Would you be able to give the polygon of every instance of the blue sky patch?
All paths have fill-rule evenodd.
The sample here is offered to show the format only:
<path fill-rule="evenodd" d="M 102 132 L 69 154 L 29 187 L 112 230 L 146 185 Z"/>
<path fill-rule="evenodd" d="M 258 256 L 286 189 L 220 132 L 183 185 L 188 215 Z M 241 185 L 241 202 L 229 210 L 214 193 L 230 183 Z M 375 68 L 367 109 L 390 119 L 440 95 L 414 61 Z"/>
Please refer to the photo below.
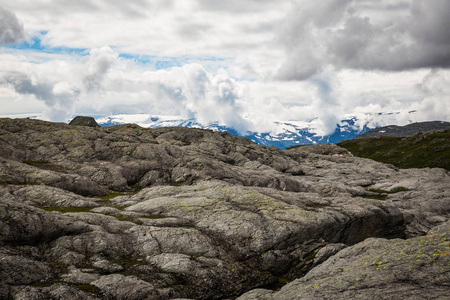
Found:
<path fill-rule="evenodd" d="M 88 53 L 89 49 L 81 48 L 54 47 L 49 47 L 42 43 L 42 37 L 46 35 L 49 32 L 43 31 L 36 36 L 33 36 L 30 40 L 15 44 L 7 45 L 5 46 L 6 48 L 22 50 L 30 50 L 47 53 L 66 54 L 80 55 L 82 56 Z"/>

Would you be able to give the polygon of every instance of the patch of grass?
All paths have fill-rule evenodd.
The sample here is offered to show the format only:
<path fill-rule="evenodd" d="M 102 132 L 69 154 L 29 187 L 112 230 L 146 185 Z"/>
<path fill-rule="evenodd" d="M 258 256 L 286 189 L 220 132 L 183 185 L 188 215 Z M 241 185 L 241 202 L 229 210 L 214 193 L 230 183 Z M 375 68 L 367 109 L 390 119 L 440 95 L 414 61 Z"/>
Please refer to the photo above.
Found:
<path fill-rule="evenodd" d="M 122 221 L 127 221 L 134 222 L 135 219 L 131 217 L 124 216 L 118 215 L 106 214 L 106 215 L 114 217 L 119 220 Z"/>
<path fill-rule="evenodd" d="M 157 215 L 152 215 L 148 216 L 149 215 L 145 216 L 141 216 L 140 218 L 149 219 L 163 219 L 167 217 L 163 216 Z"/>
<path fill-rule="evenodd" d="M 390 193 L 396 193 L 406 191 L 410 191 L 412 190 L 405 187 L 399 186 L 398 187 L 392 188 L 390 191 Z"/>
<path fill-rule="evenodd" d="M 89 293 L 98 295 L 99 293 L 100 295 L 101 290 L 95 286 L 91 285 L 73 285 L 73 287 L 77 288 L 79 290 Z"/>
<path fill-rule="evenodd" d="M 380 189 L 369 189 L 368 191 L 376 193 L 381 193 L 379 194 L 386 193 L 386 194 L 390 193 L 389 191 Z"/>
<path fill-rule="evenodd" d="M 378 194 L 380 195 L 363 196 L 362 197 L 362 198 L 369 199 L 381 200 L 385 200 L 387 197 L 387 195 L 383 194 Z"/>
<path fill-rule="evenodd" d="M 282 284 L 286 284 L 290 282 L 291 280 L 289 278 L 283 277 L 279 277 L 278 279 L 278 283 Z"/>
<path fill-rule="evenodd" d="M 56 283 L 60 282 L 60 280 L 58 279 L 53 279 L 55 280 L 50 280 L 34 282 L 35 283 L 30 284 L 30 286 L 38 288 L 41 288 L 48 287 Z"/>
<path fill-rule="evenodd" d="M 49 264 L 53 267 L 55 267 L 61 270 L 64 270 L 68 268 L 70 266 L 65 264 L 60 264 L 56 262 L 49 262 Z"/>
<path fill-rule="evenodd" d="M 432 168 L 437 167 L 443 168 L 450 171 L 450 137 L 450 130 L 440 130 L 421 133 L 410 136 L 404 138 L 384 136 L 372 138 L 366 138 L 354 139 L 340 142 L 338 145 L 350 151 L 353 155 L 365 158 L 369 158 L 380 162 L 392 164 L 400 168 L 421 168 L 428 167 Z"/>
<path fill-rule="evenodd" d="M 94 208 L 92 207 L 37 207 L 46 211 L 57 211 L 63 213 L 76 212 L 74 213 L 83 212 L 89 212 Z"/>
<path fill-rule="evenodd" d="M 381 194 L 392 194 L 405 191 L 409 191 L 411 190 L 407 188 L 402 186 L 398 186 L 398 187 L 393 188 L 390 190 L 389 191 L 380 189 L 369 189 L 368 191 Z"/>
<path fill-rule="evenodd" d="M 134 185 L 129 186 L 134 189 L 133 190 L 137 192 L 143 189 L 144 188 L 146 187 L 144 186 L 142 186 L 138 184 L 134 184 Z"/>

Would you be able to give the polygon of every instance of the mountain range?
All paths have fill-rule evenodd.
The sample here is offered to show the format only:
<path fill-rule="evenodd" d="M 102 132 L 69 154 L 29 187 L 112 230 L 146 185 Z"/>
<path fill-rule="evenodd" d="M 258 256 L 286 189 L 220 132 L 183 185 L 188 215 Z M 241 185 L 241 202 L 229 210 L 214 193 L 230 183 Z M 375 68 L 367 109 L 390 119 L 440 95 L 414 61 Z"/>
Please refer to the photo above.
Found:
<path fill-rule="evenodd" d="M 241 132 L 231 127 L 221 124 L 215 123 L 203 124 L 192 118 L 185 118 L 177 116 L 167 116 L 144 114 L 122 114 L 100 117 L 96 119 L 97 123 L 102 126 L 110 126 L 131 123 L 137 124 L 145 128 L 180 127 L 207 129 L 215 131 L 225 132 L 247 138 L 258 144 L 269 146 L 274 146 L 278 148 L 283 149 L 298 145 L 305 145 L 327 143 L 337 143 L 344 140 L 352 139 L 369 130 L 382 126 L 395 123 L 396 112 L 390 112 L 388 113 L 369 113 L 357 115 L 349 115 L 336 124 L 336 128 L 332 134 L 324 134 L 320 129 L 319 119 L 317 118 L 307 121 L 278 121 L 273 123 L 273 128 L 272 132 L 259 132 L 253 131 Z M 411 115 L 416 112 L 412 111 Z"/>

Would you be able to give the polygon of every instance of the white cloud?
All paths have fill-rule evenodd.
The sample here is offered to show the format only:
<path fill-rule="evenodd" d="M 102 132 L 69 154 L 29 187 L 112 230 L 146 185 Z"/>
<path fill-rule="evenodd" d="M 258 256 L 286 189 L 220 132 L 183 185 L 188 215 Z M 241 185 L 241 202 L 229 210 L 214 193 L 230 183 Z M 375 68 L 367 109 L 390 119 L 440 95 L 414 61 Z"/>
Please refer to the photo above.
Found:
<path fill-rule="evenodd" d="M 93 49 L 90 51 L 88 56 L 84 56 L 80 61 L 81 69 L 79 72 L 83 77 L 83 83 L 85 87 L 89 90 L 94 89 L 101 87 L 101 83 L 107 72 L 111 67 L 112 63 L 117 59 L 118 53 L 114 52 L 110 47 L 101 47 L 103 48 Z"/>
<path fill-rule="evenodd" d="M 432 70 L 424 79 L 420 87 L 426 95 L 426 96 L 423 100 L 412 103 L 410 107 L 420 112 L 420 121 L 434 120 L 438 119 L 450 120 L 450 71 L 446 70 Z"/>

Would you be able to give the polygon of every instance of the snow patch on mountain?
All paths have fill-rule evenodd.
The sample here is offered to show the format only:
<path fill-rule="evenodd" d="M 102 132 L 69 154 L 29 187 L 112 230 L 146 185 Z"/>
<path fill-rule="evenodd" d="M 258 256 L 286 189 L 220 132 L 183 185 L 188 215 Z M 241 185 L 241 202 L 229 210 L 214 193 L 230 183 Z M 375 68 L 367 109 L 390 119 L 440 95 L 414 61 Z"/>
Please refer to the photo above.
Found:
<path fill-rule="evenodd" d="M 201 124 L 192 118 L 188 119 L 178 116 L 155 115 L 145 114 L 122 114 L 100 117 L 95 120 L 102 126 L 110 126 L 129 123 L 133 123 L 146 128 L 175 127 L 185 127 L 207 129 L 229 133 L 242 136 L 250 139 L 256 143 L 269 146 L 274 146 L 278 148 L 288 148 L 296 145 L 324 143 L 337 143 L 343 140 L 351 139 L 371 129 L 398 123 L 397 118 L 400 112 L 391 112 L 387 113 L 365 113 L 348 115 L 337 124 L 334 133 L 330 135 L 325 135 L 321 132 L 318 117 L 308 121 L 296 121 L 274 122 L 273 127 L 275 129 L 270 132 L 252 132 L 240 133 L 235 129 L 222 124 L 215 123 Z M 408 114 L 416 113 L 413 111 Z M 413 123 L 410 119 L 409 123 Z"/>

